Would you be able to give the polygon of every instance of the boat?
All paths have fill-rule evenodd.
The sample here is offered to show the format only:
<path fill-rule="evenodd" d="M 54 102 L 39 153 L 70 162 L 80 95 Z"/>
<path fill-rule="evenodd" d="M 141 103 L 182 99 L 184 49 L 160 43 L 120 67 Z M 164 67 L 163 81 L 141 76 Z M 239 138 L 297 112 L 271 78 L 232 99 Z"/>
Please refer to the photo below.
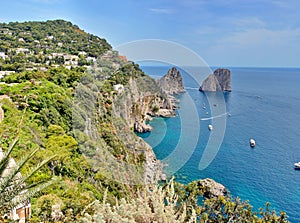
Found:
<path fill-rule="evenodd" d="M 210 131 L 214 128 L 213 127 L 212 125 L 208 125 L 209 132 Z"/>
<path fill-rule="evenodd" d="M 294 164 L 294 168 L 297 170 L 300 170 L 300 162 L 298 162 Z"/>
<path fill-rule="evenodd" d="M 254 139 L 250 139 L 250 145 L 252 148 L 256 146 L 256 143 Z"/>

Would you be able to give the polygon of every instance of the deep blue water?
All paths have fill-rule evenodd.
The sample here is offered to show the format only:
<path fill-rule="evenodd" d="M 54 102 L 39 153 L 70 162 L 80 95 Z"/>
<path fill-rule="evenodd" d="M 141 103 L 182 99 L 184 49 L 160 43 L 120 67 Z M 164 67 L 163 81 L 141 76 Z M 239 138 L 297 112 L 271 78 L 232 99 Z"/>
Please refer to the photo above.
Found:
<path fill-rule="evenodd" d="M 225 134 L 217 154 L 208 167 L 203 170 L 199 170 L 199 162 L 207 145 L 209 136 L 214 131 L 218 132 L 218 122 L 214 123 L 214 128 L 212 132 L 208 131 L 207 127 L 213 120 L 203 120 L 198 123 L 187 118 L 192 111 L 189 98 L 197 108 L 199 118 L 208 118 L 212 115 L 206 96 L 197 90 L 199 86 L 189 75 L 182 71 L 184 84 L 188 91 L 180 96 L 180 108 L 176 117 L 166 119 L 156 118 L 150 123 L 153 127 L 153 132 L 140 135 L 153 147 L 158 159 L 168 162 L 171 155 L 175 148 L 181 151 L 178 160 L 168 164 L 173 167 L 178 164 L 180 169 L 174 173 L 178 180 L 185 183 L 202 178 L 212 178 L 226 186 L 232 195 L 240 197 L 244 200 L 249 200 L 251 205 L 256 209 L 264 207 L 267 201 L 271 203 L 271 207 L 277 211 L 282 210 L 287 213 L 291 222 L 300 222 L 300 171 L 295 171 L 292 165 L 300 160 L 300 69 L 289 68 L 230 68 L 232 73 L 232 85 L 233 91 L 224 95 L 226 106 L 226 112 L 230 112 L 230 116 L 226 115 L 219 118 L 226 122 Z M 161 76 L 165 74 L 169 67 L 142 67 L 145 72 L 154 76 Z M 255 138 L 257 145 L 253 150 L 249 146 L 249 138 Z M 189 130 L 188 135 L 182 135 L 183 120 Z M 182 166 L 181 162 L 187 153 L 188 160 Z M 179 140 L 184 141 L 178 149 Z M 193 143 L 197 137 L 195 149 Z M 199 135 L 196 130 L 199 124 Z"/>

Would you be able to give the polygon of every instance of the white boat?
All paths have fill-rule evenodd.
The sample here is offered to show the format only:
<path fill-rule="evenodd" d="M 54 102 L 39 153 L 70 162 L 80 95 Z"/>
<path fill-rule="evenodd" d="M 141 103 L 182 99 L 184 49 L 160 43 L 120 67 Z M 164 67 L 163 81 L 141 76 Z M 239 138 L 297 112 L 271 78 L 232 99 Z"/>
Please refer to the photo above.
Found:
<path fill-rule="evenodd" d="M 256 146 L 256 143 L 254 139 L 250 139 L 250 145 L 252 148 Z"/>
<path fill-rule="evenodd" d="M 297 170 L 300 170 L 300 162 L 298 162 L 294 164 L 294 168 Z"/>
<path fill-rule="evenodd" d="M 208 125 L 209 132 L 210 131 L 214 128 L 213 127 L 212 125 Z"/>

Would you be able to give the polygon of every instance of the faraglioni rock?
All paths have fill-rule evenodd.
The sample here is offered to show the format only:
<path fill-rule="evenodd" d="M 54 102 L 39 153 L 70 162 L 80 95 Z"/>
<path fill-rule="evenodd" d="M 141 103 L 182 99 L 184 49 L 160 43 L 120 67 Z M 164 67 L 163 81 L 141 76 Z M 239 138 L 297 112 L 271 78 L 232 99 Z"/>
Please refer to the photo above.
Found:
<path fill-rule="evenodd" d="M 213 91 L 211 92 L 220 91 L 232 91 L 231 82 L 231 72 L 229 69 L 219 68 L 215 70 L 214 73 L 209 75 L 203 82 L 199 89 L 201 91 Z"/>
<path fill-rule="evenodd" d="M 181 74 L 174 66 L 173 68 L 169 69 L 169 70 L 166 75 L 163 76 L 158 82 L 161 88 L 165 93 L 173 95 L 174 94 L 179 94 L 185 92 L 185 91 Z"/>

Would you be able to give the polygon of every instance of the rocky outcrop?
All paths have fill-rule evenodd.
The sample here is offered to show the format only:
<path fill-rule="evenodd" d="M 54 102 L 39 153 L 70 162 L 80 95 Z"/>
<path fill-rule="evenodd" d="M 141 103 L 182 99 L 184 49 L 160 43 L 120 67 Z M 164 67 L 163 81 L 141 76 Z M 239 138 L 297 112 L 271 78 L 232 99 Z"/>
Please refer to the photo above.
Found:
<path fill-rule="evenodd" d="M 152 128 L 150 125 L 148 125 L 141 121 L 137 120 L 134 124 L 134 130 L 137 132 L 141 133 L 145 132 L 149 132 L 153 129 Z"/>
<path fill-rule="evenodd" d="M 207 198 L 211 198 L 221 196 L 225 196 L 228 192 L 225 186 L 219 183 L 218 183 L 212 179 L 208 178 L 205 179 L 197 181 L 198 185 L 197 186 L 203 189 L 204 193 L 203 192 L 203 196 Z"/>
<path fill-rule="evenodd" d="M 152 129 L 150 125 L 146 124 L 147 119 L 148 121 L 152 117 L 171 117 L 175 116 L 176 103 L 177 101 L 167 95 L 162 93 L 160 89 L 155 80 L 147 76 L 138 80 L 131 78 L 125 88 L 123 93 L 115 96 L 113 106 L 114 115 L 125 119 L 130 127 L 133 127 L 134 131 L 141 133 L 151 131 Z M 147 88 L 142 86 L 146 85 L 151 87 Z"/>
<path fill-rule="evenodd" d="M 216 69 L 213 74 L 211 74 L 205 79 L 200 87 L 199 91 L 232 91 L 231 84 L 231 71 L 228 69 L 224 69 L 218 68 L 220 69 Z"/>
<path fill-rule="evenodd" d="M 158 81 L 159 85 L 161 88 L 165 93 L 173 95 L 174 94 L 179 94 L 185 92 L 185 91 L 181 74 L 174 66 L 173 68 L 169 69 L 169 70 L 166 75 L 165 75 Z"/>

